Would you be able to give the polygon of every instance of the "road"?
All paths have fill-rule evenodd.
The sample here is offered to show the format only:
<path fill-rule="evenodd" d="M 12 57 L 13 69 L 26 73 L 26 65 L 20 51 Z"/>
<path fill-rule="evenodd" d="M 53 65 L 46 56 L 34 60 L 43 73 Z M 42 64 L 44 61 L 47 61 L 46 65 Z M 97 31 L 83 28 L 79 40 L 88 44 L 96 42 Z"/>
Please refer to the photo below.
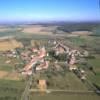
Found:
<path fill-rule="evenodd" d="M 35 65 L 36 67 L 36 64 L 32 66 L 32 74 L 29 78 L 26 85 L 25 89 L 21 97 L 21 100 L 29 100 L 29 95 L 30 91 L 29 91 L 31 86 L 32 86 L 33 77 L 34 69 Z"/>
<path fill-rule="evenodd" d="M 43 92 L 48 93 L 59 93 L 57 92 L 62 93 L 77 94 L 95 94 L 95 92 L 93 91 L 88 91 L 76 90 L 68 90 L 56 89 L 47 89 Z M 42 92 L 38 89 L 31 89 L 28 91 L 33 92 Z"/>

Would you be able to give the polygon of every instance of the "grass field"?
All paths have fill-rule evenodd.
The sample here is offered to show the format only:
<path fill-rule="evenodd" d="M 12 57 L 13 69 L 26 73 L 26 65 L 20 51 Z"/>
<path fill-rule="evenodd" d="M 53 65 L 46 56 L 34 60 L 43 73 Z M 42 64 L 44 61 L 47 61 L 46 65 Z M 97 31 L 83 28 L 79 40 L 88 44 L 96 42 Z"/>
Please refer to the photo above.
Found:
<path fill-rule="evenodd" d="M 60 75 L 56 76 L 52 76 L 51 80 L 50 77 L 48 80 L 52 82 L 53 83 L 51 87 L 49 87 L 47 88 L 60 89 L 71 90 L 75 91 L 73 90 L 80 90 L 87 91 L 88 90 L 86 86 L 85 88 L 85 85 L 81 82 L 82 81 L 78 79 L 76 75 L 71 72 L 65 72 L 67 73 L 63 76 Z"/>
<path fill-rule="evenodd" d="M 25 85 L 25 83 L 21 81 L 5 80 L 3 79 L 1 80 L 0 78 L 0 100 L 20 100 L 22 92 L 23 92 Z"/>
<path fill-rule="evenodd" d="M 68 39 L 75 45 L 78 46 L 83 44 L 87 42 L 86 41 L 84 38 L 78 37 L 72 37 Z"/>
<path fill-rule="evenodd" d="M 94 75 L 91 73 L 89 73 L 89 77 L 92 82 L 95 83 L 96 81 L 96 84 L 100 86 L 100 55 L 95 55 L 96 58 L 94 59 L 89 59 L 88 62 L 93 66 L 94 70 L 96 73 L 96 75 Z"/>
<path fill-rule="evenodd" d="M 34 93 L 30 96 L 30 100 L 99 100 L 100 98 L 100 96 L 94 95 L 96 94 L 92 95 L 91 94 L 89 95 L 90 94 L 86 95 L 82 94 L 84 95 L 74 94 L 65 94 L 67 93 L 63 94 L 48 94 L 42 95 L 34 94 Z"/>

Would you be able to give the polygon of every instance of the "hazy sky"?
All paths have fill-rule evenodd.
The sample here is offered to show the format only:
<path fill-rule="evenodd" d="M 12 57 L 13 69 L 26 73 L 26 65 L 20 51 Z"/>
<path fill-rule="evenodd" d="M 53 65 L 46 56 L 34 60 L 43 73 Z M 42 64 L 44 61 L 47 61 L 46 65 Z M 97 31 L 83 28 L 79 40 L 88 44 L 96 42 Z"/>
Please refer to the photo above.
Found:
<path fill-rule="evenodd" d="M 0 22 L 7 21 L 31 21 L 31 20 L 35 21 L 39 21 L 58 20 L 75 21 L 87 21 L 96 20 L 100 20 L 100 13 L 99 4 L 99 0 L 0 0 Z"/>

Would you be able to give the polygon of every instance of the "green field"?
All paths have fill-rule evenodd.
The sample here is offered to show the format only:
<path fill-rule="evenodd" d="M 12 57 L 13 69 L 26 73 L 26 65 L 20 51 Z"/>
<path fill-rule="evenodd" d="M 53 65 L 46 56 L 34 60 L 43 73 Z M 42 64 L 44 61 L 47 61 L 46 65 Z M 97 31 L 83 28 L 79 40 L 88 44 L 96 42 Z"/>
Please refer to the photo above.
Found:
<path fill-rule="evenodd" d="M 83 94 L 84 95 L 76 94 L 65 94 L 67 93 L 61 94 L 50 94 L 38 95 L 33 93 L 30 97 L 30 100 L 99 100 L 100 98 L 100 96 L 95 95 L 91 94 L 93 95 L 89 94 L 91 95 L 87 94 L 85 95 Z"/>
<path fill-rule="evenodd" d="M 59 89 L 70 90 L 74 90 L 72 91 L 76 90 L 80 90 L 87 91 L 88 90 L 86 86 L 85 88 L 85 85 L 80 81 L 82 80 L 79 80 L 77 76 L 71 72 L 66 72 L 66 74 L 64 76 L 60 75 L 55 76 L 57 75 L 53 76 L 52 74 L 52 77 L 47 79 L 49 82 L 52 82 L 50 87 L 47 88 L 55 89 Z M 59 72 L 59 74 L 60 74 L 60 73 Z"/>
<path fill-rule="evenodd" d="M 96 58 L 94 59 L 89 59 L 88 62 L 93 66 L 94 70 L 96 73 L 96 75 L 94 75 L 91 73 L 89 73 L 89 77 L 92 82 L 95 83 L 96 81 L 96 84 L 100 86 L 100 56 L 99 55 L 95 55 Z"/>
<path fill-rule="evenodd" d="M 1 79 L 3 80 L 0 79 L 0 100 L 20 100 L 21 96 L 22 93 L 25 87 L 25 82 L 19 81 L 5 80 Z"/>

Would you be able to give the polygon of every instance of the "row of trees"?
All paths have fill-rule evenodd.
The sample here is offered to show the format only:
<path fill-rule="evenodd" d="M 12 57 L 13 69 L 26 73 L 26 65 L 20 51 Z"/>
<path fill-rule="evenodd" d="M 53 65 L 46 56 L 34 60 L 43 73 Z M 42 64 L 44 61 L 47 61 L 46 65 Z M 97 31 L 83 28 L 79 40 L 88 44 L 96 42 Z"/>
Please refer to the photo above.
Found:
<path fill-rule="evenodd" d="M 100 27 L 100 24 L 98 23 L 71 23 L 69 24 L 65 24 L 58 27 L 58 30 L 61 30 L 65 32 L 69 32 L 69 33 L 73 31 L 91 31 L 95 29 L 93 28 Z"/>

